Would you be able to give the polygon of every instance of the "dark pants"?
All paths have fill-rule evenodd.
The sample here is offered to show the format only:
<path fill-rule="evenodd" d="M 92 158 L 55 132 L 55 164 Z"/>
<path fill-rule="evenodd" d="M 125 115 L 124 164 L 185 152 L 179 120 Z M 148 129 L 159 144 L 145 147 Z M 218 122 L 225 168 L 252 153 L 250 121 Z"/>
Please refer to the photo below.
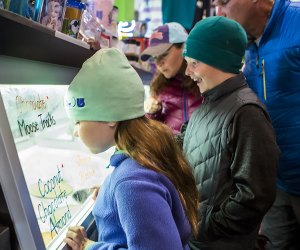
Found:
<path fill-rule="evenodd" d="M 266 247 L 267 250 L 300 250 L 300 197 L 290 195 L 283 191 L 278 189 L 276 199 L 273 205 L 264 218 L 262 224 L 261 232 L 269 238 L 270 242 Z"/>

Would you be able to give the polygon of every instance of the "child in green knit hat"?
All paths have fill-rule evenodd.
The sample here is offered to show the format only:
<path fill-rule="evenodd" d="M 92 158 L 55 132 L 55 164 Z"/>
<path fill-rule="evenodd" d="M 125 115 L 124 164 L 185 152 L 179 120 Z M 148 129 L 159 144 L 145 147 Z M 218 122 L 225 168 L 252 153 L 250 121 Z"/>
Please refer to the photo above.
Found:
<path fill-rule="evenodd" d="M 203 104 L 194 112 L 186 129 L 183 146 L 183 150 L 193 168 L 200 197 L 199 211 L 201 215 L 198 234 L 190 243 L 191 249 L 218 249 L 253 250 L 262 219 L 274 201 L 276 190 L 276 168 L 279 156 L 279 151 L 269 116 L 265 107 L 259 100 L 255 93 L 250 89 L 244 76 L 240 71 L 247 42 L 247 36 L 241 25 L 234 21 L 224 17 L 209 17 L 197 23 L 188 36 L 183 53 L 188 63 L 186 74 L 196 81 L 204 100 Z"/>
<path fill-rule="evenodd" d="M 180 149 L 177 145 L 169 128 L 161 123 L 145 117 L 143 105 L 144 99 L 144 90 L 142 82 L 135 70 L 129 64 L 124 54 L 116 49 L 101 49 L 86 61 L 70 85 L 65 98 L 65 107 L 70 117 L 77 125 L 77 134 L 92 153 L 100 153 L 112 146 L 116 146 L 117 150 L 110 160 L 110 166 L 114 168 L 113 173 L 104 182 L 97 197 L 93 211 L 99 235 L 98 241 L 92 241 L 87 237 L 85 229 L 80 226 L 70 227 L 64 240 L 72 249 L 171 249 L 187 249 L 189 239 L 192 233 L 196 236 L 197 226 L 197 203 L 198 196 L 192 172 Z"/>

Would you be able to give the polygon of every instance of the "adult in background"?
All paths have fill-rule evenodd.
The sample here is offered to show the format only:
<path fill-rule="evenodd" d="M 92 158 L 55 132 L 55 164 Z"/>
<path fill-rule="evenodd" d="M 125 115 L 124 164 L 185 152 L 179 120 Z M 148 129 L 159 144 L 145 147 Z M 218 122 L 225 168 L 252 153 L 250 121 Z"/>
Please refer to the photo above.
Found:
<path fill-rule="evenodd" d="M 202 98 L 194 81 L 184 73 L 186 69 L 187 64 L 182 55 L 182 49 L 188 35 L 184 28 L 178 23 L 173 22 L 171 23 L 167 23 L 156 28 L 153 32 L 150 39 L 150 43 L 148 47 L 141 55 L 141 60 L 145 61 L 152 57 L 155 61 L 157 71 L 150 86 L 150 96 L 145 103 L 145 108 L 148 117 L 162 122 L 168 125 L 172 130 L 174 135 L 179 135 L 182 125 L 187 123 L 192 113 L 202 102 Z"/>
<path fill-rule="evenodd" d="M 262 232 L 272 241 L 266 249 L 300 249 L 300 133 L 300 34 L 299 30 L 300 18 L 300 1 L 278 0 L 259 0 L 255 1 L 245 0 L 234 0 L 226 1 L 218 1 L 218 14 L 226 16 L 239 22 L 253 39 L 249 43 L 245 56 L 246 63 L 244 73 L 250 86 L 267 107 L 269 113 L 276 132 L 277 142 L 281 151 L 277 174 L 277 197 L 273 206 L 267 214 L 262 225 Z"/>
<path fill-rule="evenodd" d="M 279 156 L 279 151 L 270 119 L 264 105 L 260 101 L 257 96 L 248 86 L 244 76 L 240 71 L 247 42 L 246 34 L 242 26 L 233 20 L 223 17 L 209 17 L 197 23 L 188 36 L 183 54 L 188 63 L 186 74 L 196 81 L 204 100 L 203 104 L 193 113 L 186 130 L 183 147 L 184 152 L 193 168 L 197 186 L 200 196 L 199 232 L 197 237 L 190 242 L 190 247 L 194 249 L 233 250 L 253 250 L 255 244 L 262 219 L 274 201 L 276 193 L 276 168 Z"/>

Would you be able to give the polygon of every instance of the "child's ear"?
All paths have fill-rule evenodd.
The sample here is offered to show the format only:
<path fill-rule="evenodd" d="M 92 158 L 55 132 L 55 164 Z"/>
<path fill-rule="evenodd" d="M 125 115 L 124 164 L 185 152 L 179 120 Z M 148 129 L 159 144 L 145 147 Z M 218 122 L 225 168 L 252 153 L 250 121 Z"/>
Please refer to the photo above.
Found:
<path fill-rule="evenodd" d="M 117 122 L 107 122 L 108 126 L 112 128 L 115 128 L 117 126 Z"/>

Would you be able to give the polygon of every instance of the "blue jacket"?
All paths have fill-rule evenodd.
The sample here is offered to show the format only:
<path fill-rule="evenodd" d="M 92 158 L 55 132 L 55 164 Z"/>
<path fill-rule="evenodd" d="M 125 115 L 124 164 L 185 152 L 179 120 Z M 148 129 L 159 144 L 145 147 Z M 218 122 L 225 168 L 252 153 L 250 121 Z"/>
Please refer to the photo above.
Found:
<path fill-rule="evenodd" d="M 93 211 L 99 234 L 98 242 L 94 243 L 87 247 L 88 250 L 112 250 L 119 249 L 142 250 L 156 250 L 160 249 L 169 250 L 189 250 L 188 241 L 191 234 L 191 227 L 185 215 L 178 193 L 174 186 L 167 177 L 152 170 L 143 167 L 135 161 L 122 153 L 120 154 L 115 154 L 111 157 L 110 164 L 115 168 L 111 175 L 107 177 L 101 188 L 100 192 L 97 198 Z"/>
<path fill-rule="evenodd" d="M 266 106 L 271 117 L 272 123 L 276 132 L 277 142 L 281 150 L 281 157 L 279 163 L 277 176 L 278 176 L 277 186 L 288 193 L 300 196 L 300 0 L 276 0 L 272 13 L 258 46 L 252 42 L 247 49 L 245 57 L 246 63 L 244 73 L 250 86 L 257 94 Z"/>

